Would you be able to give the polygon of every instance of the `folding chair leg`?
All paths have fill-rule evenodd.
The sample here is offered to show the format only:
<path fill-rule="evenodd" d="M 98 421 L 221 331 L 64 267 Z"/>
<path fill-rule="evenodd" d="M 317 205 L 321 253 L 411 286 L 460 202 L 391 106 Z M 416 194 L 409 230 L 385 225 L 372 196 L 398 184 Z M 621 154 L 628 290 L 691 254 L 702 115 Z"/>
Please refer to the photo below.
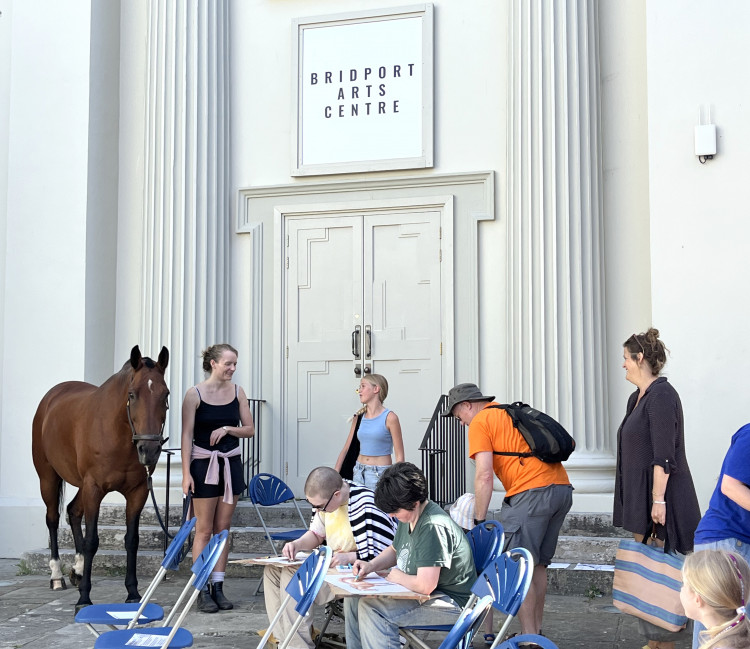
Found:
<path fill-rule="evenodd" d="M 422 641 L 419 637 L 415 635 L 412 631 L 403 629 L 399 629 L 400 634 L 406 638 L 407 642 L 404 649 L 405 649 L 411 646 L 419 647 L 421 649 L 430 649 L 430 647 Z"/>
<path fill-rule="evenodd" d="M 506 617 L 506 618 L 503 624 L 497 634 L 495 640 L 492 645 L 490 649 L 495 649 L 497 645 L 499 645 L 505 636 L 508 629 L 514 617 L 510 615 Z"/>
<path fill-rule="evenodd" d="M 276 625 L 281 617 L 282 614 L 287 605 L 292 598 L 291 595 L 287 594 L 280 607 L 267 629 L 256 649 L 262 649 L 267 643 L 272 634 L 273 629 Z"/>

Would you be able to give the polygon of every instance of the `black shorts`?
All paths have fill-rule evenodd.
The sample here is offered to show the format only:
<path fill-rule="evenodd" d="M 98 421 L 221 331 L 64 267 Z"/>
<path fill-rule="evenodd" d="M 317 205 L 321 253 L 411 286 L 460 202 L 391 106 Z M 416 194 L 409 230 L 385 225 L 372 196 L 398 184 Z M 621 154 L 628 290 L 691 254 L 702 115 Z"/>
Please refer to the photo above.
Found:
<path fill-rule="evenodd" d="M 224 476 L 224 466 L 225 458 L 218 458 L 219 468 L 219 480 L 217 485 L 211 485 L 205 484 L 205 478 L 207 473 L 210 460 L 209 458 L 201 459 L 196 458 L 191 461 L 190 470 L 194 483 L 194 491 L 193 496 L 196 498 L 208 498 L 223 497 L 225 485 Z M 241 456 L 237 455 L 229 458 L 230 467 L 232 482 L 232 491 L 234 495 L 238 495 L 242 493 L 246 490 L 247 486 L 244 479 L 243 472 L 242 460 Z"/>

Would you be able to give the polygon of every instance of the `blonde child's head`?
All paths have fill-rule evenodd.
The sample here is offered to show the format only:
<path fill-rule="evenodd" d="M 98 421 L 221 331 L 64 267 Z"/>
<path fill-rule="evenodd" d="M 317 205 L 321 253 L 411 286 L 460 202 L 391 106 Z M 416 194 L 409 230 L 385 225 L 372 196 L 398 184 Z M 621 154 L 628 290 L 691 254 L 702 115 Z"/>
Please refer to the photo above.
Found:
<path fill-rule="evenodd" d="M 701 550 L 687 556 L 683 568 L 683 586 L 681 597 L 687 615 L 704 623 L 707 628 L 701 635 L 700 649 L 709 649 L 713 647 L 746 647 L 750 638 L 750 624 L 745 609 L 745 605 L 750 587 L 750 569 L 746 561 L 738 554 L 720 550 Z"/>

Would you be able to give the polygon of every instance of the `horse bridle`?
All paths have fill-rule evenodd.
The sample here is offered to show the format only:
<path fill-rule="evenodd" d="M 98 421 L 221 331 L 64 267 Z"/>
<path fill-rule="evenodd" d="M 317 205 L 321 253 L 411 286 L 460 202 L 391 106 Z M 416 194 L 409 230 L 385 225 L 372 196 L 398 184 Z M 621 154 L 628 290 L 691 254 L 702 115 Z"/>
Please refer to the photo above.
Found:
<path fill-rule="evenodd" d="M 163 432 L 165 425 L 165 421 L 163 421 L 158 435 L 139 435 L 136 430 L 133 423 L 130 411 L 130 399 L 127 400 L 126 407 L 127 415 L 132 434 L 132 441 L 134 444 L 139 441 L 155 441 L 159 442 L 160 446 L 163 446 L 169 438 L 163 436 Z"/>

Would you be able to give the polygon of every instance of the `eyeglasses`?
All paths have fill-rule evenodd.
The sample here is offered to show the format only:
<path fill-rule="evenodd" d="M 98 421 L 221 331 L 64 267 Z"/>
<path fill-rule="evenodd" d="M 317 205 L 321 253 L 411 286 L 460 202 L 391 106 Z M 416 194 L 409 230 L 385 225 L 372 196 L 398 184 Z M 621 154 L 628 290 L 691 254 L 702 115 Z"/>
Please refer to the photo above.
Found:
<path fill-rule="evenodd" d="M 317 511 L 321 511 L 325 512 L 333 497 L 339 490 L 339 488 L 333 492 L 329 498 L 323 506 L 318 506 L 313 504 L 308 500 L 306 498 L 306 502 L 310 505 L 313 510 Z"/>
<path fill-rule="evenodd" d="M 458 402 L 454 407 L 453 412 L 453 416 L 459 423 L 463 423 L 462 422 L 460 415 L 456 414 L 456 409 L 460 406 L 461 406 L 466 402 Z"/>

